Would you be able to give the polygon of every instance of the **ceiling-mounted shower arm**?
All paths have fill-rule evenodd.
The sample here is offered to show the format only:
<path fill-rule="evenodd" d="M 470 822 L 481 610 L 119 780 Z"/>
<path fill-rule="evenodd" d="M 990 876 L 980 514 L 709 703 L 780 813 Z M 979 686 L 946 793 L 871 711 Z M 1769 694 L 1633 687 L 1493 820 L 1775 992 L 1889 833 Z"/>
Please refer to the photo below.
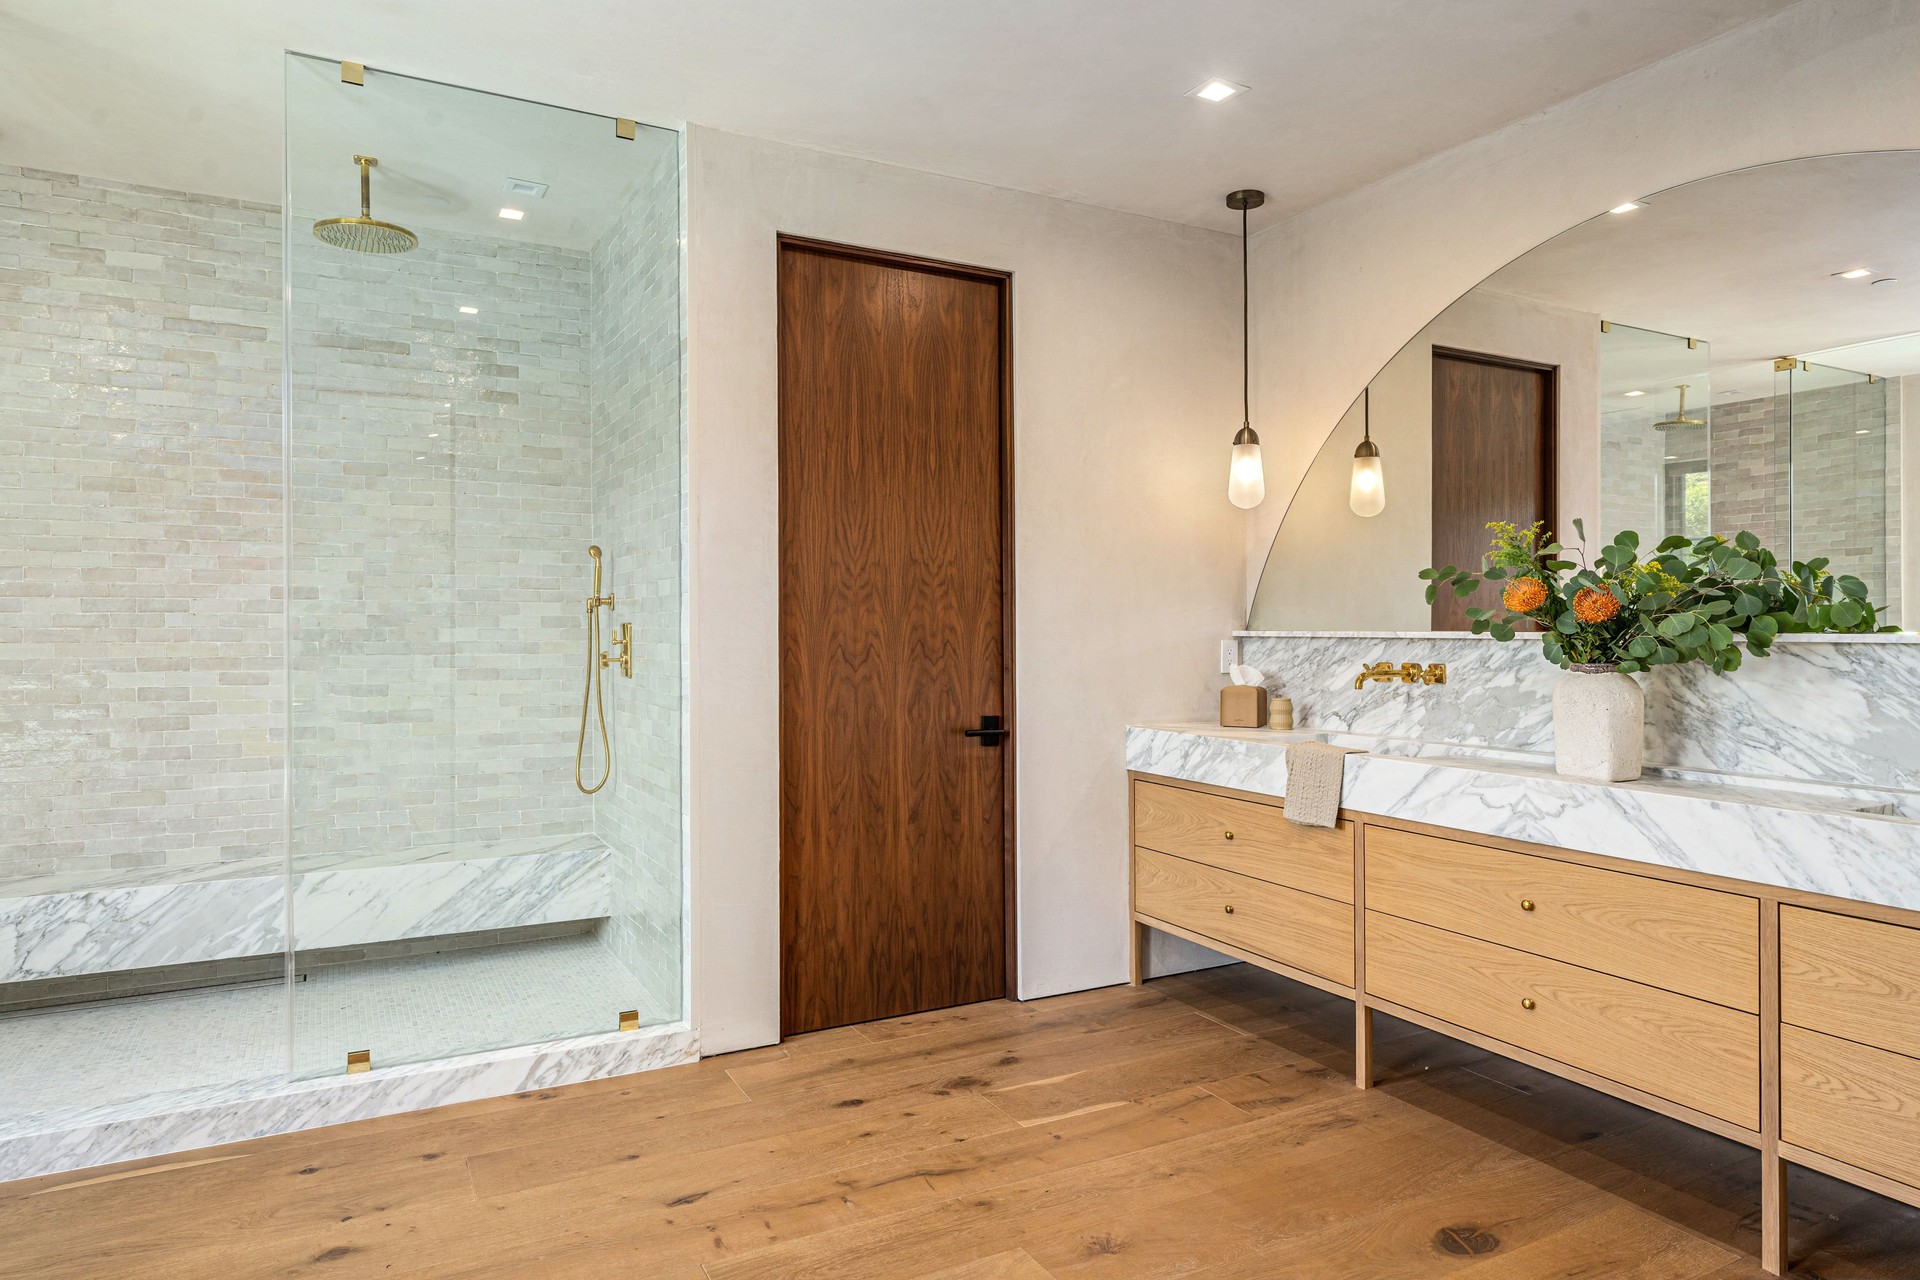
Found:
<path fill-rule="evenodd" d="M 370 218 L 370 170 L 379 162 L 374 157 L 356 154 L 352 159 L 359 167 L 360 213 L 361 218 Z"/>

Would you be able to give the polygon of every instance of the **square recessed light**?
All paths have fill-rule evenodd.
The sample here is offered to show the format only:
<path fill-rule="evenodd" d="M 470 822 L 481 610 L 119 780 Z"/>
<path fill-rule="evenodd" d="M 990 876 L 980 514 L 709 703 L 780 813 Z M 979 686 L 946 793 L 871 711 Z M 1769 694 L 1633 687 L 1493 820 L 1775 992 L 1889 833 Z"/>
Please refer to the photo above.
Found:
<path fill-rule="evenodd" d="M 1608 211 L 1613 214 L 1621 214 L 1629 212 L 1645 207 L 1642 201 L 1629 201 L 1613 207 Z"/>
<path fill-rule="evenodd" d="M 478 307 L 462 305 L 458 309 L 461 314 L 472 315 L 477 315 L 479 311 Z"/>
<path fill-rule="evenodd" d="M 526 216 L 524 210 L 508 207 L 502 207 L 499 211 L 499 218 L 516 221 L 522 220 Z"/>
<path fill-rule="evenodd" d="M 1221 102 L 1248 91 L 1248 86 L 1215 77 L 1187 92 L 1188 96 L 1211 102 Z"/>
<path fill-rule="evenodd" d="M 1832 274 L 1837 278 L 1846 279 L 1857 279 L 1866 277 L 1874 274 L 1871 268 L 1861 267 Z"/>
<path fill-rule="evenodd" d="M 1623 393 L 1624 396 L 1629 397 L 1635 397 L 1644 396 L 1646 393 L 1642 390 L 1632 390 Z"/>

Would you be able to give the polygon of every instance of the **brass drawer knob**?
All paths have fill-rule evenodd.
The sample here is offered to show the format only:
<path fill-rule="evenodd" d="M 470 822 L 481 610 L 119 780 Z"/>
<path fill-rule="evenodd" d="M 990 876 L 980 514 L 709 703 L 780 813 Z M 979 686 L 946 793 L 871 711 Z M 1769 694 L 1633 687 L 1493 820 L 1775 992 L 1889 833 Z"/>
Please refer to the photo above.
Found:
<path fill-rule="evenodd" d="M 1224 839 L 1230 841 L 1234 839 L 1234 834 L 1230 829 L 1223 832 Z"/>
<path fill-rule="evenodd" d="M 1531 912 L 1535 910 L 1535 904 L 1533 900 L 1529 899 L 1523 899 L 1520 904 L 1522 911 Z"/>
<path fill-rule="evenodd" d="M 1230 914 L 1234 914 L 1234 907 L 1231 905 L 1226 905 L 1224 908 L 1225 913 Z"/>
<path fill-rule="evenodd" d="M 1536 1002 L 1531 997 L 1523 998 L 1521 1002 L 1523 1009 L 1532 1010 L 1536 1008 Z"/>

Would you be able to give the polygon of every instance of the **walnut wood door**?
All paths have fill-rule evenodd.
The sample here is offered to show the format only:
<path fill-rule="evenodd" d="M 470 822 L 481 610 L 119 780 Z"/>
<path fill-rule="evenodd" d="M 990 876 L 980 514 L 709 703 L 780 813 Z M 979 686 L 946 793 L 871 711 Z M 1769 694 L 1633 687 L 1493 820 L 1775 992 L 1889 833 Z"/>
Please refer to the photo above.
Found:
<path fill-rule="evenodd" d="M 785 1035 L 1008 995 L 1011 738 L 1004 734 L 966 735 L 990 722 L 1010 727 L 1008 531 L 1008 276 L 783 237 L 778 251 L 782 1028 Z"/>
<path fill-rule="evenodd" d="M 1432 564 L 1479 567 L 1489 542 L 1488 522 L 1508 520 L 1521 528 L 1540 520 L 1554 533 L 1554 446 L 1556 430 L 1556 371 L 1552 368 L 1477 354 L 1433 349 L 1432 434 Z M 1497 602 L 1485 587 L 1477 595 L 1463 599 L 1443 590 L 1431 608 L 1431 626 L 1436 630 L 1467 630 L 1466 607 L 1497 607 Z"/>

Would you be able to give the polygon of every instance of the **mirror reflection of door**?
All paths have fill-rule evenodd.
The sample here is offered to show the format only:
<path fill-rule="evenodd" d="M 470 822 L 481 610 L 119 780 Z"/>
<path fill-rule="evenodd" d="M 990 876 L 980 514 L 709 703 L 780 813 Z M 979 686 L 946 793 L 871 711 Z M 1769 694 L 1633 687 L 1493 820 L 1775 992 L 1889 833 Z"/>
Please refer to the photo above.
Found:
<path fill-rule="evenodd" d="M 1553 532 L 1556 370 L 1547 366 L 1436 347 L 1433 351 L 1432 442 L 1432 563 L 1479 568 L 1488 543 L 1488 523 L 1503 520 L 1523 528 L 1538 520 Z M 1443 590 L 1432 604 L 1431 627 L 1440 631 L 1465 631 L 1470 625 L 1465 610 L 1473 604 L 1492 608 L 1492 601 L 1461 598 Z"/>

